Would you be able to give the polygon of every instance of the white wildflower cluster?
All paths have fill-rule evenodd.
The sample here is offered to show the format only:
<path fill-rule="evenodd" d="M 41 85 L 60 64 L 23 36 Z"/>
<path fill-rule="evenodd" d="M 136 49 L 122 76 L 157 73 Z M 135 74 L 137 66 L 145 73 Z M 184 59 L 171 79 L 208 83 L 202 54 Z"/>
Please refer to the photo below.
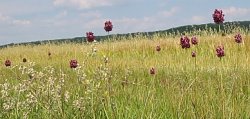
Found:
<path fill-rule="evenodd" d="M 6 82 L 8 81 L 6 79 L 5 83 L 4 83 L 0 85 L 1 93 L 1 97 L 0 101 L 2 104 L 1 103 L 2 107 L 1 108 L 3 109 L 4 113 L 8 112 L 14 109 L 15 105 L 15 101 L 12 97 L 11 99 L 10 91 L 11 93 L 11 88 L 12 88 L 10 84 Z"/>
<path fill-rule="evenodd" d="M 111 73 L 108 67 L 103 65 L 100 65 L 95 72 L 95 79 L 101 80 L 105 80 L 106 81 L 110 79 L 111 78 L 113 77 L 110 75 Z"/>
<path fill-rule="evenodd" d="M 61 69 L 57 69 L 51 66 L 43 67 L 42 69 L 36 66 L 34 62 L 29 62 L 23 63 L 21 65 L 11 69 L 14 73 L 13 78 L 12 76 L 7 80 L 4 83 L 0 84 L 0 111 L 4 111 L 5 114 L 13 114 L 18 111 L 18 116 L 25 118 L 31 118 L 31 116 L 35 114 L 37 110 L 43 111 L 47 114 L 61 115 L 63 112 L 65 115 L 64 109 L 69 108 L 80 111 L 79 113 L 89 113 L 87 109 L 94 105 L 100 104 L 101 100 L 103 99 L 103 95 L 108 95 L 106 85 L 111 77 L 111 73 L 109 69 L 106 65 L 102 65 L 94 72 L 94 75 L 87 76 L 85 72 L 84 65 L 79 65 L 75 70 L 71 70 L 73 74 L 67 75 Z M 71 84 L 64 85 L 69 82 L 73 82 Z M 98 89 L 104 89 L 105 87 L 105 92 Z M 17 81 L 15 77 L 20 77 Z"/>
<path fill-rule="evenodd" d="M 74 109 L 80 111 L 84 111 L 85 110 L 84 99 L 85 98 L 81 97 L 80 98 L 73 101 L 73 105 Z"/>
<path fill-rule="evenodd" d="M 28 108 L 32 108 L 36 106 L 38 102 L 38 100 L 36 96 L 31 92 L 29 92 L 26 96 L 26 104 L 30 107 Z"/>

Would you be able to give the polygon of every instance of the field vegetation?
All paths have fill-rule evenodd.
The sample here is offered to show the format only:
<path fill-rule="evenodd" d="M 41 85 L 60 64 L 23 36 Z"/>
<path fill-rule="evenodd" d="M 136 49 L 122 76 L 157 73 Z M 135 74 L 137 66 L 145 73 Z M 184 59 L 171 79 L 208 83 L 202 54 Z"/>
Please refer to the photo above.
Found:
<path fill-rule="evenodd" d="M 250 35 L 247 29 L 235 28 L 223 33 L 215 30 L 197 30 L 193 32 L 186 32 L 184 35 L 189 37 L 196 36 L 199 44 L 183 49 L 180 44 L 180 39 L 183 34 L 156 34 L 151 37 L 140 35 L 131 36 L 117 39 L 113 37 L 107 40 L 103 41 L 88 43 L 63 43 L 59 44 L 49 43 L 37 45 L 24 45 L 7 47 L 0 50 L 0 60 L 2 64 L 0 68 L 0 118 L 6 118 L 63 119 L 94 118 L 101 119 L 105 118 L 109 119 L 148 118 L 156 119 L 179 118 L 215 118 L 250 119 L 250 72 L 250 46 Z M 216 50 L 217 46 L 224 46 L 225 56 L 219 58 L 216 54 Z M 242 43 L 236 43 L 234 36 L 240 32 L 243 40 Z M 70 60 L 77 60 L 77 68 L 70 68 Z M 11 66 L 5 66 L 4 63 L 8 58 L 11 62 Z M 196 57 L 192 57 L 192 52 L 196 53 Z M 156 50 L 157 45 L 161 50 Z"/>

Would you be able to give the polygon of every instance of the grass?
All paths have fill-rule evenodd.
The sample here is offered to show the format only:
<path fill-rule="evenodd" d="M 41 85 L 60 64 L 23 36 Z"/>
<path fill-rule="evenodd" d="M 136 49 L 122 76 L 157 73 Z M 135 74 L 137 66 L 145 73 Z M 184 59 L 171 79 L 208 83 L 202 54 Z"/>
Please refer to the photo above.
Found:
<path fill-rule="evenodd" d="M 4 64 L 0 67 L 0 92 L 0 118 L 89 118 L 105 118 L 109 119 L 118 118 L 151 118 L 153 119 L 162 118 L 242 118 L 246 119 L 250 118 L 250 101 L 249 97 L 250 93 L 249 69 L 250 47 L 250 35 L 244 32 L 242 35 L 245 43 L 239 44 L 234 43 L 234 34 L 227 34 L 225 37 L 215 33 L 202 35 L 198 35 L 199 44 L 188 49 L 182 49 L 179 43 L 179 36 L 175 37 L 169 36 L 154 36 L 151 40 L 142 36 L 116 41 L 106 41 L 97 43 L 69 44 L 56 45 L 54 44 L 47 44 L 36 46 L 18 46 L 6 48 L 0 50 L 0 61 L 3 62 L 9 58 L 12 62 L 12 67 L 5 67 Z M 225 46 L 225 56 L 221 60 L 216 56 L 215 49 L 219 45 Z M 74 70 L 69 67 L 69 61 L 76 58 L 80 66 Z M 149 71 L 151 67 L 155 67 L 156 71 L 156 75 L 150 75 Z M 197 55 L 196 59 L 190 56 L 192 51 L 196 51 Z M 162 50 L 158 53 L 155 49 L 156 45 L 160 45 Z M 22 58 L 27 58 L 28 62 L 23 63 Z M 108 58 L 108 64 L 104 62 L 105 57 Z M 51 57 L 48 56 L 48 52 L 51 52 Z"/>

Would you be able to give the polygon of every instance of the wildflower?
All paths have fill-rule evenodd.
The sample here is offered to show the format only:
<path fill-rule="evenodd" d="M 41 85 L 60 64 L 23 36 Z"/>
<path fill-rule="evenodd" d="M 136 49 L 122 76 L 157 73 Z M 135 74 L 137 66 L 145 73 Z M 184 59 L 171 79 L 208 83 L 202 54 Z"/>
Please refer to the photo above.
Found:
<path fill-rule="evenodd" d="M 11 61 L 7 59 L 5 62 L 5 65 L 6 67 L 11 66 Z"/>
<path fill-rule="evenodd" d="M 48 56 L 50 57 L 51 56 L 51 52 L 48 52 Z"/>
<path fill-rule="evenodd" d="M 218 46 L 216 49 L 216 55 L 220 58 L 224 56 L 225 56 L 224 49 L 224 47 L 222 46 Z"/>
<path fill-rule="evenodd" d="M 198 40 L 197 37 L 193 36 L 191 39 L 191 42 L 193 45 L 197 45 L 198 44 Z"/>
<path fill-rule="evenodd" d="M 111 21 L 106 21 L 105 24 L 104 28 L 106 32 L 108 32 L 112 31 L 113 26 Z"/>
<path fill-rule="evenodd" d="M 242 43 L 242 38 L 240 34 L 238 34 L 234 36 L 236 44 L 237 43 Z"/>
<path fill-rule="evenodd" d="M 196 52 L 194 51 L 192 51 L 191 55 L 193 56 L 191 57 L 196 57 Z"/>
<path fill-rule="evenodd" d="M 93 42 L 95 38 L 94 33 L 92 32 L 88 32 L 87 31 L 86 36 L 88 42 Z"/>
<path fill-rule="evenodd" d="M 153 75 L 156 73 L 155 68 L 153 66 L 150 70 L 150 74 Z"/>
<path fill-rule="evenodd" d="M 181 36 L 180 43 L 181 47 L 182 45 L 182 48 L 190 48 L 190 39 L 186 36 L 182 37 Z"/>
<path fill-rule="evenodd" d="M 224 15 L 222 10 L 215 9 L 213 16 L 212 14 L 213 18 L 213 19 L 216 24 L 220 24 L 224 22 L 224 16 L 226 15 Z"/>
<path fill-rule="evenodd" d="M 23 61 L 24 63 L 28 61 L 27 60 L 26 58 L 23 58 Z"/>
<path fill-rule="evenodd" d="M 77 60 L 71 60 L 70 63 L 70 68 L 76 68 L 78 65 Z"/>
<path fill-rule="evenodd" d="M 157 45 L 156 47 L 156 51 L 160 51 L 161 49 L 160 45 Z"/>

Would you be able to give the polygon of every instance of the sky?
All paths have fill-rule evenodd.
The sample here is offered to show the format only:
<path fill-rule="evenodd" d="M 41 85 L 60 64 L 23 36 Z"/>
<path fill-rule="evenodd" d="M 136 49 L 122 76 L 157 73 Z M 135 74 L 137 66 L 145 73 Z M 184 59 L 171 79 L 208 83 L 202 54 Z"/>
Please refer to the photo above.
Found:
<path fill-rule="evenodd" d="M 250 20 L 250 0 L 0 0 L 0 45 L 15 43 L 35 41 L 78 37 L 85 36 L 86 32 L 92 31 L 96 35 L 108 35 L 104 30 L 104 22 L 108 20 L 112 21 L 114 27 L 110 34 L 140 32 L 162 30 L 185 25 L 209 23 L 213 23 L 212 14 L 215 9 L 222 9 L 225 16 L 225 21 L 243 21 Z"/>

